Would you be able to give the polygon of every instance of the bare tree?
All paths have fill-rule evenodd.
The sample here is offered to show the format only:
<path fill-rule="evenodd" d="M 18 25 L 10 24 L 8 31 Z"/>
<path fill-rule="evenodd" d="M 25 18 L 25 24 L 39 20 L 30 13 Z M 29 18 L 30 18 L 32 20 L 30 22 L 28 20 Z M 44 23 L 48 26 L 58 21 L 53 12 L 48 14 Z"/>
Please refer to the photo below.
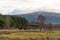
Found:
<path fill-rule="evenodd" d="M 39 25 L 40 31 L 41 33 L 41 31 L 44 26 L 44 24 L 45 16 L 44 16 L 40 14 L 38 17 L 37 23 L 38 22 L 40 22 L 40 27 Z"/>
<path fill-rule="evenodd" d="M 6 16 L 6 28 L 9 29 L 10 29 L 10 18 L 9 14 L 7 15 Z"/>

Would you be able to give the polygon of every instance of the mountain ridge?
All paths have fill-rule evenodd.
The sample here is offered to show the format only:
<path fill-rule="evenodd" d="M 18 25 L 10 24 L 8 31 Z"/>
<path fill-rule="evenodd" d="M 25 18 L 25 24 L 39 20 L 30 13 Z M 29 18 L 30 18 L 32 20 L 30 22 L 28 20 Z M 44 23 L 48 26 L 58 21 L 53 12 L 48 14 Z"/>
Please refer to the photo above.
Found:
<path fill-rule="evenodd" d="M 38 17 L 40 14 L 44 16 L 45 16 L 46 20 L 44 21 L 49 22 L 51 22 L 60 23 L 60 14 L 55 13 L 51 12 L 43 12 L 39 11 L 41 12 L 35 12 L 27 14 L 23 14 L 19 16 L 24 17 L 31 22 L 34 21 L 36 21 Z"/>
<path fill-rule="evenodd" d="M 23 14 L 22 13 L 17 11 L 16 14 L 17 12 L 17 16 L 20 16 L 26 18 L 29 22 L 36 21 L 37 21 L 38 16 L 41 14 L 44 16 L 45 16 L 46 20 L 45 18 L 45 22 L 51 22 L 56 23 L 60 23 L 60 13 L 51 12 L 43 11 L 37 11 L 25 14 Z M 21 14 L 20 14 L 20 13 L 21 13 Z"/>

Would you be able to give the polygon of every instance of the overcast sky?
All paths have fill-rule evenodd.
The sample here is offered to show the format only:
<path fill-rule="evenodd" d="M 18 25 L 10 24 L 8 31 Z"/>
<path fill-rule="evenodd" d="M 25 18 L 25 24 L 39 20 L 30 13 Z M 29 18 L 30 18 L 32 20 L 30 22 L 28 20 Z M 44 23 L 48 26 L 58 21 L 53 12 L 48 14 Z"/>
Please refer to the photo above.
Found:
<path fill-rule="evenodd" d="M 60 0 L 0 0 L 0 11 L 2 14 L 6 14 L 11 12 L 15 9 L 18 9 L 23 11 L 30 12 L 42 9 L 47 11 L 60 12 Z"/>

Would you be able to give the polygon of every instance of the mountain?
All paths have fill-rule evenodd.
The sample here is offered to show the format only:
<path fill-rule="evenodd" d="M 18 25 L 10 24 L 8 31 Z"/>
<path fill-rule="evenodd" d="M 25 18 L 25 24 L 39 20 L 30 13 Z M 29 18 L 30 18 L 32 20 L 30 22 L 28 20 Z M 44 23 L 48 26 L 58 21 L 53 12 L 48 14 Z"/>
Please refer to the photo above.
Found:
<path fill-rule="evenodd" d="M 26 18 L 29 22 L 36 21 L 37 21 L 39 14 L 43 15 L 44 17 L 45 15 L 45 22 L 51 22 L 56 23 L 60 23 L 60 13 L 49 12 L 45 11 L 38 11 L 30 13 L 24 14 L 25 13 L 19 10 L 15 10 L 12 12 L 10 13 L 14 15 L 15 13 L 18 17 L 19 16 Z"/>
<path fill-rule="evenodd" d="M 38 12 L 34 12 L 26 14 L 18 15 L 25 18 L 30 22 L 35 21 L 37 21 L 38 17 L 40 14 L 44 16 L 45 16 L 45 22 L 49 22 L 56 23 L 60 23 L 60 14 L 58 13 L 51 12 L 41 11 L 36 11 Z"/>

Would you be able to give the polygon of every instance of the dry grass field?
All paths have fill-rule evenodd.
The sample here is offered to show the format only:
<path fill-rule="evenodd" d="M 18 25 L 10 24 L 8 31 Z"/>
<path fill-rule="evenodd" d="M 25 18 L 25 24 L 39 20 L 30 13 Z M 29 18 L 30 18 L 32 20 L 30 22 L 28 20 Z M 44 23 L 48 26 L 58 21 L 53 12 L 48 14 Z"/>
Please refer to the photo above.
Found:
<path fill-rule="evenodd" d="M 0 30 L 0 39 L 3 40 L 1 39 L 6 40 L 23 40 L 21 39 L 26 40 L 60 40 L 60 31 L 54 31 L 50 32 L 46 31 L 41 32 L 39 31 L 30 31 L 18 30 Z"/>

